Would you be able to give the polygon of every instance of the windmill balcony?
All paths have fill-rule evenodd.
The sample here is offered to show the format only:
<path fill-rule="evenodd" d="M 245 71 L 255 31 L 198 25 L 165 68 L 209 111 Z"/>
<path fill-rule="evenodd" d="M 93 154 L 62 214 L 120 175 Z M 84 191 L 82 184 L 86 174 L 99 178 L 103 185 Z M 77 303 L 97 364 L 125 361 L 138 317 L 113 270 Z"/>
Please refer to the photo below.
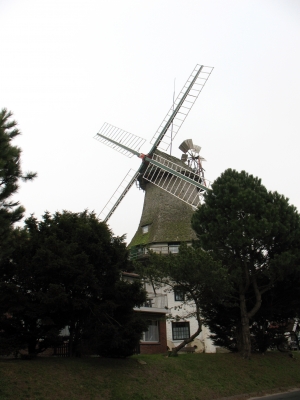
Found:
<path fill-rule="evenodd" d="M 159 294 L 157 295 L 152 297 L 152 296 L 147 298 L 146 302 L 140 307 L 139 308 L 135 308 L 135 310 L 146 312 L 166 313 L 169 312 L 168 307 L 167 295 L 165 294 Z"/>
<path fill-rule="evenodd" d="M 154 297 L 150 298 L 146 299 L 148 300 L 143 304 L 144 307 L 155 308 L 167 308 L 167 295 L 165 294 L 163 295 L 158 295 Z"/>
<path fill-rule="evenodd" d="M 165 245 L 159 246 L 159 245 L 144 247 L 134 247 L 130 249 L 129 259 L 132 260 L 142 258 L 149 256 L 149 251 L 151 251 L 157 254 L 167 255 L 168 254 L 177 254 L 179 251 L 179 244 L 177 245 Z"/>

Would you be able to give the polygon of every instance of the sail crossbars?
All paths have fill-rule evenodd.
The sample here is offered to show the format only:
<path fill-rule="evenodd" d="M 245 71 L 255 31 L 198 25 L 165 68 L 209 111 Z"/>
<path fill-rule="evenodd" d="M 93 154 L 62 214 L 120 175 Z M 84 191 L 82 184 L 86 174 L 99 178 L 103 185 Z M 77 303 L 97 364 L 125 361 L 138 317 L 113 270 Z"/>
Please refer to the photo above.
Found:
<path fill-rule="evenodd" d="M 139 171 L 135 171 L 131 169 L 129 171 L 107 203 L 100 213 L 99 212 L 98 218 L 104 222 L 108 222 L 107 221 L 111 216 L 114 212 L 115 210 L 123 199 L 127 192 L 129 191 L 133 184 L 136 180 L 139 174 Z"/>
<path fill-rule="evenodd" d="M 152 160 L 149 160 L 149 163 L 144 173 L 143 178 L 162 189 L 188 204 L 195 209 L 203 202 L 203 196 L 206 191 L 210 189 L 210 183 L 207 179 L 203 183 L 203 178 L 193 171 L 193 170 L 185 168 L 181 165 L 175 163 L 157 154 L 153 154 Z"/>
<path fill-rule="evenodd" d="M 124 155 L 130 158 L 135 154 L 129 151 L 128 151 L 122 147 L 118 146 L 116 142 L 117 142 L 136 151 L 139 151 L 141 147 L 145 142 L 145 139 L 123 130 L 107 123 L 104 123 L 100 130 L 94 137 L 98 141 L 110 147 Z M 110 138 L 113 141 L 109 141 Z"/>
<path fill-rule="evenodd" d="M 174 139 L 194 104 L 213 70 L 214 67 L 204 66 L 197 64 L 195 68 L 171 107 L 151 140 L 151 144 L 157 144 L 157 148 L 164 151 L 168 149 Z M 179 106 L 178 112 L 174 112 L 178 106 Z M 166 130 L 166 132 L 162 131 Z"/>

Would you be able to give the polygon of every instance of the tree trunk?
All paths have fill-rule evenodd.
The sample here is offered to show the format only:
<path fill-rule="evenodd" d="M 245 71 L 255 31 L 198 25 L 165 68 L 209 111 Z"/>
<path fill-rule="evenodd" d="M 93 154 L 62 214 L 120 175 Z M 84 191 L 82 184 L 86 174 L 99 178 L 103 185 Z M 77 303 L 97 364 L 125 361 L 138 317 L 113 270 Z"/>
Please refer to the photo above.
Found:
<path fill-rule="evenodd" d="M 236 343 L 237 347 L 237 350 L 240 354 L 242 351 L 242 326 L 240 322 L 238 323 L 237 324 L 235 334 Z"/>
<path fill-rule="evenodd" d="M 31 355 L 35 354 L 37 353 L 36 349 L 37 341 L 34 337 L 34 339 L 30 339 L 28 342 L 28 354 Z"/>
<path fill-rule="evenodd" d="M 69 326 L 69 353 L 70 357 L 72 357 L 74 352 L 74 330 L 75 332 L 74 324 L 72 321 Z"/>
<path fill-rule="evenodd" d="M 240 336 L 241 344 L 240 351 L 244 359 L 249 359 L 251 355 L 251 340 L 249 324 L 249 318 L 247 310 L 246 303 L 245 295 L 241 289 L 240 290 L 240 301 L 241 323 L 241 329 Z"/>
<path fill-rule="evenodd" d="M 76 322 L 72 322 L 69 327 L 70 334 L 69 343 L 69 347 L 70 357 L 81 357 L 80 345 L 81 335 L 80 336 L 81 331 L 81 327 L 78 321 Z"/>
<path fill-rule="evenodd" d="M 200 333 L 202 329 L 202 323 L 200 317 L 200 311 L 197 305 L 196 308 L 196 316 L 198 324 L 198 328 L 196 332 L 188 338 L 183 340 L 178 346 L 173 349 L 172 348 L 171 356 L 176 356 L 178 352 L 181 349 L 187 344 L 193 341 Z"/>

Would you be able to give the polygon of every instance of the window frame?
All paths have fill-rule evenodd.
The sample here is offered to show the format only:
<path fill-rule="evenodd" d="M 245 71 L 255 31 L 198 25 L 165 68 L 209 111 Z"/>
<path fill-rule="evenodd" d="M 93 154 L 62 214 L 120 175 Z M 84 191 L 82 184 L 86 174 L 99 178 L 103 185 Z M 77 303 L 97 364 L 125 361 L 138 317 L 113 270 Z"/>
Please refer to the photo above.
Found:
<path fill-rule="evenodd" d="M 181 301 L 181 302 L 185 301 L 185 294 L 183 290 L 178 288 L 174 288 L 174 301 Z"/>
<path fill-rule="evenodd" d="M 188 321 L 180 321 L 176 322 L 172 322 L 172 340 L 182 340 L 186 339 L 190 337 L 190 322 Z M 187 328 L 188 336 L 176 334 L 176 328 Z M 174 334 L 175 332 L 175 336 Z"/>
<path fill-rule="evenodd" d="M 174 244 L 174 245 L 169 244 L 168 247 L 168 252 L 172 254 L 178 254 L 179 252 L 179 246 L 178 244 Z"/>
<path fill-rule="evenodd" d="M 147 322 L 151 322 L 148 326 L 148 330 L 143 332 L 141 340 L 141 342 L 146 343 L 159 343 L 160 339 L 159 322 L 159 320 L 155 320 L 157 319 L 153 320 L 147 320 Z M 157 340 L 147 340 L 146 338 L 146 334 L 148 333 L 150 324 L 151 325 L 154 326 L 156 326 L 157 330 L 156 332 L 157 336 Z M 154 322 L 155 324 L 152 323 Z"/>
<path fill-rule="evenodd" d="M 142 234 L 145 234 L 149 232 L 149 230 L 150 224 L 145 225 L 141 226 L 142 230 Z"/>

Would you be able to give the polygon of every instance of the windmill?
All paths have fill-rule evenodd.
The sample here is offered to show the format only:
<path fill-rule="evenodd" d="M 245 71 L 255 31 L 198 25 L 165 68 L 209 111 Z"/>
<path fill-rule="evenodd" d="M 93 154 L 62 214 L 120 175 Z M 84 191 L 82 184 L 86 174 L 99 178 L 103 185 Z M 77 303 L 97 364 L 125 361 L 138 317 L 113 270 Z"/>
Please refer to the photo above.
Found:
<path fill-rule="evenodd" d="M 153 137 L 151 141 L 152 146 L 147 154 L 140 153 L 140 149 L 146 140 L 106 123 L 101 128 L 95 136 L 95 139 L 128 157 L 137 156 L 143 161 L 136 172 L 130 170 L 101 212 L 100 217 L 103 221 L 107 222 L 129 190 L 136 181 L 145 192 L 144 206 L 139 227 L 129 246 L 131 248 L 137 248 L 140 252 L 145 246 L 158 247 L 166 247 L 168 252 L 172 250 L 172 242 L 175 251 L 181 241 L 190 241 L 194 238 L 194 234 L 190 227 L 190 218 L 192 213 L 201 203 L 204 193 L 209 187 L 208 182 L 204 177 L 204 171 L 202 167 L 203 158 L 199 156 L 200 147 L 193 145 L 192 140 L 184 141 L 180 147 L 184 154 L 182 160 L 162 152 L 167 151 L 203 88 L 213 69 L 213 68 L 197 64 Z"/>

